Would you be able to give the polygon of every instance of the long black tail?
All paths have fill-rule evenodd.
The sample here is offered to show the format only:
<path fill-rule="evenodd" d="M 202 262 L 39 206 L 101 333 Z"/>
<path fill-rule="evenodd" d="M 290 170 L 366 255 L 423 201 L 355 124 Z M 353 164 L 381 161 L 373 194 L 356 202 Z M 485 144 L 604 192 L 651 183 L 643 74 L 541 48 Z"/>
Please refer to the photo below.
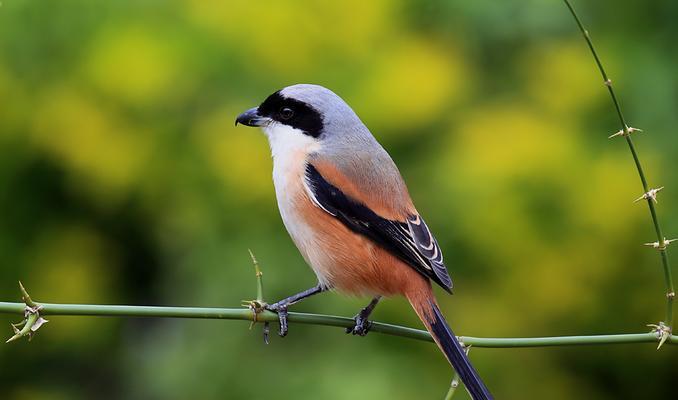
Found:
<path fill-rule="evenodd" d="M 492 400 L 493 398 L 488 389 L 472 365 L 464 350 L 444 318 L 435 301 L 429 298 L 429 299 L 417 301 L 414 298 L 409 300 L 433 337 L 435 341 L 459 375 L 462 381 L 474 400 Z"/>
<path fill-rule="evenodd" d="M 430 325 L 430 332 L 435 338 L 437 343 L 455 369 L 474 400 L 487 400 L 492 399 L 492 395 L 470 362 L 464 350 L 442 315 L 441 311 L 435 303 L 431 302 L 431 306 L 434 319 Z"/>

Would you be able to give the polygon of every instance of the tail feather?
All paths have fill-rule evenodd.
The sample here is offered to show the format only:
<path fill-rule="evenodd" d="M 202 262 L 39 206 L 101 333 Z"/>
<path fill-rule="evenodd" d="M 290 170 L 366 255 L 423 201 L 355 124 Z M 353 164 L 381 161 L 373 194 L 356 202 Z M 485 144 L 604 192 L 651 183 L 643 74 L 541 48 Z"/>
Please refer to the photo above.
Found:
<path fill-rule="evenodd" d="M 493 398 L 488 389 L 472 365 L 464 350 L 444 318 L 440 310 L 434 300 L 430 298 L 426 299 L 416 298 L 410 298 L 411 304 L 439 347 L 458 374 L 471 396 L 475 400 L 492 400 Z"/>

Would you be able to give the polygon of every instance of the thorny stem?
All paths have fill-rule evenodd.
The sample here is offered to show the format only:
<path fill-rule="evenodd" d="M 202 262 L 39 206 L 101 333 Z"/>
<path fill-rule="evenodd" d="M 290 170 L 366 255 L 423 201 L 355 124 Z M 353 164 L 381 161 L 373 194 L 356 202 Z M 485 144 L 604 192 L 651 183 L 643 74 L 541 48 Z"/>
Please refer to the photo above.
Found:
<path fill-rule="evenodd" d="M 250 309 L 242 308 L 212 308 L 103 305 L 71 304 L 39 303 L 41 315 L 97 316 L 138 317 L 160 317 L 214 319 L 224 319 L 254 321 L 254 316 Z M 494 348 L 540 347 L 571 345 L 588 345 L 634 343 L 657 343 L 659 339 L 655 332 L 650 333 L 573 336 L 518 338 L 483 338 L 467 336 L 458 337 L 466 346 Z M 329 315 L 289 312 L 289 322 L 346 328 L 354 326 L 355 321 L 351 318 Z M 374 322 L 370 331 L 413 339 L 432 342 L 432 338 L 427 331 L 384 323 Z M 24 315 L 25 303 L 0 302 L 0 313 Z M 257 321 L 278 322 L 278 316 L 273 312 L 263 311 L 257 315 Z M 678 344 L 678 336 L 670 335 L 665 343 Z"/>
<path fill-rule="evenodd" d="M 256 300 L 260 303 L 264 301 L 263 288 L 263 273 L 260 268 L 257 260 L 251 249 L 248 249 L 253 264 L 255 269 L 255 274 L 257 282 L 257 296 Z"/>
<path fill-rule="evenodd" d="M 248 249 L 255 271 L 255 275 L 257 283 L 257 296 L 255 301 L 243 302 L 253 312 L 253 320 L 250 326 L 250 330 L 258 320 L 258 315 L 265 309 L 265 305 L 263 283 L 263 273 L 255 256 L 251 249 Z M 263 333 L 264 341 L 267 345 L 269 343 L 270 321 L 264 321 Z"/>
<path fill-rule="evenodd" d="M 620 105 L 609 78 L 596 51 L 590 38 L 589 32 L 584 27 L 581 21 L 569 0 L 564 0 L 565 3 L 575 20 L 593 56 L 607 88 L 613 103 L 621 125 L 621 132 L 625 139 L 631 152 L 645 193 L 649 192 L 649 186 L 630 133 L 635 129 L 629 127 L 622 113 Z M 660 255 L 663 268 L 666 290 L 666 314 L 664 323 L 671 331 L 673 323 L 673 302 L 675 294 L 671 270 L 666 249 L 667 243 L 661 229 L 652 198 L 647 198 L 647 201 L 657 238 Z"/>
<path fill-rule="evenodd" d="M 19 281 L 19 286 L 22 296 L 22 300 L 24 301 L 25 305 L 29 307 L 34 308 L 38 307 L 38 306 L 31 298 L 21 281 Z"/>
<path fill-rule="evenodd" d="M 8 339 L 5 343 L 9 343 L 14 341 L 22 337 L 29 335 L 33 326 L 37 321 L 40 316 L 36 313 L 30 313 L 23 322 L 13 327 L 18 328 L 18 326 L 22 326 L 22 329 L 16 330 L 14 335 Z"/>
<path fill-rule="evenodd" d="M 23 315 L 24 313 L 24 320 L 16 324 L 11 324 L 15 334 L 4 343 L 9 343 L 25 336 L 29 336 L 29 340 L 36 331 L 43 325 L 49 321 L 41 317 L 39 313 L 42 308 L 43 307 L 33 301 L 23 285 L 20 281 L 19 286 L 24 304 Z"/>

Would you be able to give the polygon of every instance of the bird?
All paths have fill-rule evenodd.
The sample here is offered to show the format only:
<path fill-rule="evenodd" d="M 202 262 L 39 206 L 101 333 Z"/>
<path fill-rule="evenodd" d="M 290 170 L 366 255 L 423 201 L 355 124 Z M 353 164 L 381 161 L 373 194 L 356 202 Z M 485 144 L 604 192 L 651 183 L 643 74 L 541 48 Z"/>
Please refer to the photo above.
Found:
<path fill-rule="evenodd" d="M 295 84 L 274 92 L 259 105 L 244 112 L 236 118 L 235 124 L 261 128 L 268 139 L 273 161 L 273 180 L 277 203 L 283 223 L 296 246 L 317 277 L 318 282 L 316 286 L 264 307 L 278 314 L 280 324 L 279 335 L 284 337 L 288 331 L 287 316 L 289 306 L 313 295 L 330 290 L 350 295 L 372 297 L 371 302 L 355 316 L 353 328 L 347 328 L 347 333 L 363 336 L 367 334 L 371 325 L 369 317 L 381 298 L 401 295 L 406 298 L 462 381 L 474 400 L 492 399 L 492 395 L 474 367 L 442 314 L 432 288 L 433 282 L 451 294 L 453 284 L 444 262 L 440 246 L 414 205 L 402 176 L 393 160 L 350 106 L 334 92 L 322 86 L 311 84 Z"/>

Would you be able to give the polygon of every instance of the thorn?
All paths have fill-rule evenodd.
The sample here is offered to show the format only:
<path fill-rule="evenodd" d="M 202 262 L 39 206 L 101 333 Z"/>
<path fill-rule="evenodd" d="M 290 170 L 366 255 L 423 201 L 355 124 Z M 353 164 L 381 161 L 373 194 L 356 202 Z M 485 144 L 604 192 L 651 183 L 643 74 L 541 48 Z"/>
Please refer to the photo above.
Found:
<path fill-rule="evenodd" d="M 257 287 L 257 295 L 256 300 L 261 303 L 264 303 L 264 294 L 263 281 L 262 276 L 263 278 L 263 273 L 255 256 L 251 249 L 248 249 L 253 265 L 255 269 L 255 275 Z"/>
<path fill-rule="evenodd" d="M 645 193 L 640 197 L 635 200 L 634 203 L 639 201 L 642 200 L 652 199 L 655 203 L 658 203 L 657 198 L 657 196 L 658 192 L 664 189 L 664 186 L 658 188 L 652 189 Z"/>
<path fill-rule="evenodd" d="M 4 343 L 9 343 L 25 336 L 29 336 L 29 341 L 37 330 L 42 326 L 49 321 L 40 316 L 39 311 L 44 307 L 36 303 L 32 300 L 21 282 L 18 283 L 22 294 L 22 298 L 26 306 L 24 310 L 24 319 L 22 322 L 15 324 L 11 324 L 14 334 L 11 338 L 10 338 Z"/>
<path fill-rule="evenodd" d="M 255 256 L 251 249 L 248 249 L 252 262 L 255 268 L 255 274 L 257 278 L 258 278 L 264 275 L 260 268 L 259 265 L 258 261 Z"/>
<path fill-rule="evenodd" d="M 608 135 L 608 139 L 611 139 L 618 136 L 628 136 L 632 133 L 637 132 L 644 132 L 640 129 L 632 127 L 624 127 L 626 128 L 620 130 L 609 136 Z"/>
<path fill-rule="evenodd" d="M 608 139 L 611 139 L 618 136 L 622 136 L 624 135 L 624 131 L 623 130 L 619 130 L 619 131 L 609 136 L 608 135 Z"/>
<path fill-rule="evenodd" d="M 252 262 L 254 265 L 258 265 L 258 262 L 254 254 L 251 249 L 248 248 L 248 252 L 251 258 Z"/>
<path fill-rule="evenodd" d="M 264 300 L 262 277 L 263 273 L 255 256 L 252 250 L 248 249 L 249 254 L 255 270 L 255 274 L 257 285 L 257 296 L 256 300 L 247 301 L 243 301 L 243 306 L 247 307 L 252 311 L 253 315 L 252 321 L 250 325 L 250 330 L 258 320 L 258 315 L 266 310 L 267 304 Z M 268 321 L 264 321 L 263 333 L 263 337 L 265 344 L 269 344 L 270 325 Z"/>
<path fill-rule="evenodd" d="M 669 244 L 673 242 L 678 240 L 678 239 L 668 239 L 664 238 L 661 242 L 656 242 L 644 243 L 645 247 L 646 246 L 652 247 L 659 250 L 665 250 Z"/>
<path fill-rule="evenodd" d="M 24 325 L 25 327 L 26 322 L 25 318 L 24 320 L 16 324 L 11 324 L 12 327 L 15 333 L 18 333 L 20 329 L 22 329 Z"/>
<path fill-rule="evenodd" d="M 32 307 L 37 307 L 37 305 L 31 298 L 21 281 L 19 281 L 19 287 L 22 295 L 22 299 L 27 306 Z"/>
<path fill-rule="evenodd" d="M 657 347 L 658 351 L 666 341 L 671 336 L 672 332 L 671 327 L 667 326 L 664 322 L 660 322 L 657 324 L 649 324 L 646 326 L 653 328 L 650 333 L 655 333 L 659 342 Z"/>
<path fill-rule="evenodd" d="M 27 335 L 29 337 L 29 341 L 37 330 L 43 325 L 49 321 L 43 318 L 38 314 L 42 306 L 38 306 L 34 307 L 26 306 L 24 313 L 25 319 L 20 323 L 11 325 L 14 332 L 14 335 L 8 339 L 5 343 L 9 343 Z"/>

